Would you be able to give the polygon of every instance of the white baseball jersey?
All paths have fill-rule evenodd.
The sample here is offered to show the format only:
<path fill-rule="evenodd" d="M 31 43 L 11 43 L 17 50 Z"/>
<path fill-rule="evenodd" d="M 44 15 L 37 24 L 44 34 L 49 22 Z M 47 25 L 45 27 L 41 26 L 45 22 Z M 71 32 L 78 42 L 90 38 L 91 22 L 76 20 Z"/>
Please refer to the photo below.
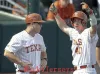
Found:
<path fill-rule="evenodd" d="M 38 34 L 34 34 L 36 35 L 33 37 L 26 32 L 27 31 L 23 31 L 19 33 L 15 35 L 14 35 L 8 44 L 5 49 L 11 51 L 9 52 L 13 52 L 17 57 L 20 57 L 18 58 L 25 62 L 29 62 L 32 63 L 32 69 L 35 70 L 40 69 L 41 56 L 41 52 L 44 51 L 46 51 L 46 49 L 43 38 L 40 34 L 36 33 Z M 16 71 L 21 70 L 23 70 L 23 67 L 19 66 L 21 65 L 15 64 L 16 69 L 17 67 Z"/>
<path fill-rule="evenodd" d="M 89 65 L 97 64 L 96 63 L 96 55 L 95 52 L 96 54 L 95 48 L 96 50 L 96 45 L 98 38 L 97 34 L 96 34 L 92 37 L 90 37 L 90 28 L 85 29 L 80 35 L 77 30 L 73 28 L 68 28 L 70 39 L 72 42 L 72 48 L 71 46 L 72 51 L 73 61 L 72 62 L 74 66 Z"/>

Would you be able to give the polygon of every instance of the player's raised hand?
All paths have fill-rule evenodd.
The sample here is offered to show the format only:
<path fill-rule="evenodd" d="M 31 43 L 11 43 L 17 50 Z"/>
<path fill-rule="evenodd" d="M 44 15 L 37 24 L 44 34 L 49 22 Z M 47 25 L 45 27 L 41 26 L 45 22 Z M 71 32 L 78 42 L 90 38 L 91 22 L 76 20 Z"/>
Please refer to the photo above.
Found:
<path fill-rule="evenodd" d="M 89 5 L 87 3 L 83 2 L 80 4 L 82 5 L 82 9 L 85 10 L 89 9 Z"/>
<path fill-rule="evenodd" d="M 53 2 L 49 10 L 56 15 L 57 13 L 57 9 L 54 4 Z"/>
<path fill-rule="evenodd" d="M 82 8 L 84 11 L 85 9 L 88 14 L 93 14 L 93 10 L 91 9 L 90 8 L 88 4 L 84 2 L 82 2 L 81 4 L 82 6 Z"/>

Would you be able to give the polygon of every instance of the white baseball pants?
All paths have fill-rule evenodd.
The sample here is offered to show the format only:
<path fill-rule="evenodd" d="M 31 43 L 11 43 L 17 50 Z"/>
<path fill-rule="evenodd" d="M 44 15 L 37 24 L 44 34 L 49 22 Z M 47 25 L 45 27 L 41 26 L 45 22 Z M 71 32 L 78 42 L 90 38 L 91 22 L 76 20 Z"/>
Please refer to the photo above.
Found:
<path fill-rule="evenodd" d="M 31 74 L 33 73 L 25 72 L 16 72 L 16 74 Z M 41 73 L 36 73 L 39 74 Z"/>
<path fill-rule="evenodd" d="M 95 68 L 86 68 L 82 69 L 78 69 L 73 72 L 73 74 L 97 74 Z"/>

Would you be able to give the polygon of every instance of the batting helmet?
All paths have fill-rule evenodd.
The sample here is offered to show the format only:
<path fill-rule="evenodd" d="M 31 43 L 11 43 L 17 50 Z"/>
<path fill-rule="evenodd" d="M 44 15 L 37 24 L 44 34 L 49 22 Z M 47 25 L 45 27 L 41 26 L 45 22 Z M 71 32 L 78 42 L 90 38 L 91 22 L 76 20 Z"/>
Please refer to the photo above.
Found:
<path fill-rule="evenodd" d="M 84 12 L 80 11 L 76 11 L 72 16 L 72 18 L 71 16 L 72 23 L 74 18 L 78 18 L 84 21 L 86 22 L 84 23 L 86 23 L 88 19 L 86 14 Z"/>
<path fill-rule="evenodd" d="M 28 25 L 29 24 L 35 22 L 41 22 L 42 23 L 46 21 L 43 21 L 41 15 L 36 13 L 32 13 L 32 14 L 27 15 L 25 21 Z"/>

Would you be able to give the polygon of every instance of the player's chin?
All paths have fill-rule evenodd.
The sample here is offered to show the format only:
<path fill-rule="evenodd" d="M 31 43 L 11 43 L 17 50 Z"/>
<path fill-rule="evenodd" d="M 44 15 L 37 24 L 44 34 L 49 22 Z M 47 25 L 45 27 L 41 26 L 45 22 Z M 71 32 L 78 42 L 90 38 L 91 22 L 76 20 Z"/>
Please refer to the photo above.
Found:
<path fill-rule="evenodd" d="M 78 28 L 74 28 L 79 32 L 80 32 L 80 29 Z"/>
<path fill-rule="evenodd" d="M 39 31 L 36 32 L 39 33 L 40 33 L 40 29 Z"/>

